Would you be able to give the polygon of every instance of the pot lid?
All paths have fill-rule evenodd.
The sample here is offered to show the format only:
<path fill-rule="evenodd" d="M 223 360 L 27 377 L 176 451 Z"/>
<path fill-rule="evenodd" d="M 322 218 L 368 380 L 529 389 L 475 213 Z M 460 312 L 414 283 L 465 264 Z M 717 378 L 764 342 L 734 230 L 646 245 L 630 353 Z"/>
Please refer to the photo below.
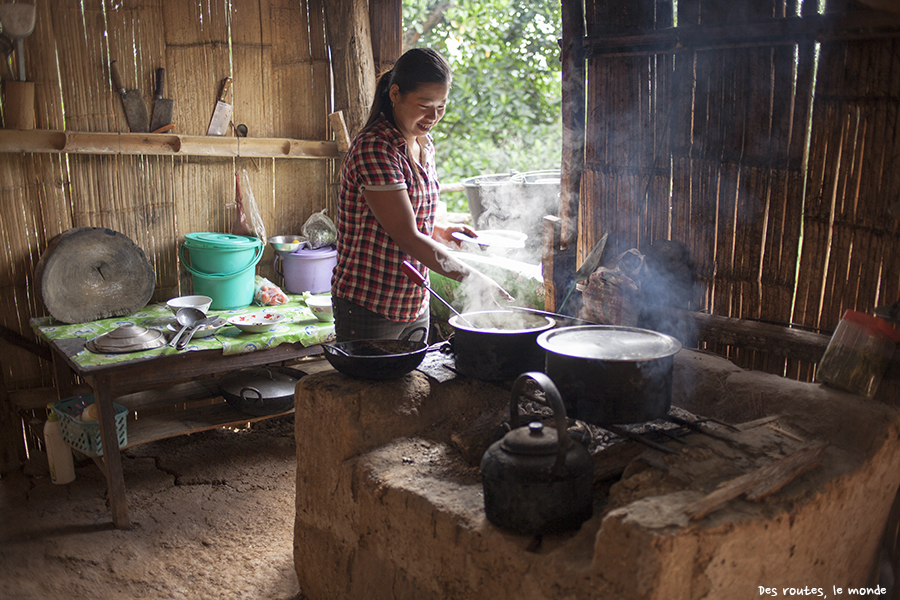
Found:
<path fill-rule="evenodd" d="M 240 370 L 229 374 L 219 379 L 218 384 L 222 391 L 237 397 L 243 397 L 242 390 L 257 390 L 261 398 L 266 399 L 282 398 L 293 395 L 299 376 L 293 376 L 280 369 L 268 367 L 257 367 Z M 298 370 L 293 373 L 302 374 Z"/>
<path fill-rule="evenodd" d="M 188 247 L 215 249 L 237 250 L 257 248 L 261 246 L 262 242 L 259 238 L 225 233 L 211 232 L 193 232 L 185 235 L 185 242 Z"/>
<path fill-rule="evenodd" d="M 328 245 L 322 247 L 313 249 L 309 248 L 301 247 L 289 253 L 282 254 L 284 258 L 298 257 L 302 258 L 307 257 L 324 258 L 328 258 L 337 254 L 336 248 L 332 245 Z"/>
<path fill-rule="evenodd" d="M 90 351 L 98 353 L 124 353 L 157 348 L 164 346 L 166 342 L 162 331 L 147 328 L 131 324 L 121 326 L 110 332 L 87 341 L 86 346 Z"/>
<path fill-rule="evenodd" d="M 512 454 L 523 455 L 552 455 L 557 453 L 558 447 L 558 437 L 556 429 L 551 427 L 545 427 L 541 421 L 534 421 L 525 426 L 516 428 L 505 435 L 501 442 L 501 447 Z"/>
<path fill-rule="evenodd" d="M 682 348 L 682 344 L 674 337 L 650 330 L 617 326 L 592 325 L 562 328 L 542 333 L 537 339 L 538 345 L 545 350 L 558 354 L 579 358 L 618 361 L 630 361 L 651 360 L 674 355 Z"/>

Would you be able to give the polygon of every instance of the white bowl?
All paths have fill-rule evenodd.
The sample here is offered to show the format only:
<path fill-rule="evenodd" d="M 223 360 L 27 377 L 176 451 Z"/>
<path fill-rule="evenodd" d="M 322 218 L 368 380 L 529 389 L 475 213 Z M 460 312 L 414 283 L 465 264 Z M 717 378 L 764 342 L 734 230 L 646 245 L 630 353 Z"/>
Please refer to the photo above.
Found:
<path fill-rule="evenodd" d="M 228 319 L 228 323 L 237 327 L 242 331 L 246 333 L 262 333 L 270 330 L 284 319 L 284 315 L 280 314 L 259 312 L 259 313 L 244 314 L 234 316 Z"/>
<path fill-rule="evenodd" d="M 323 296 L 311 296 L 306 299 L 306 303 L 318 320 L 325 322 L 330 322 L 334 320 L 333 308 L 331 295 L 327 295 Z"/>
<path fill-rule="evenodd" d="M 212 302 L 212 298 L 207 296 L 199 295 L 190 295 L 173 298 L 167 301 L 166 305 L 172 313 L 176 313 L 180 308 L 187 307 L 197 308 L 205 314 L 209 309 Z"/>

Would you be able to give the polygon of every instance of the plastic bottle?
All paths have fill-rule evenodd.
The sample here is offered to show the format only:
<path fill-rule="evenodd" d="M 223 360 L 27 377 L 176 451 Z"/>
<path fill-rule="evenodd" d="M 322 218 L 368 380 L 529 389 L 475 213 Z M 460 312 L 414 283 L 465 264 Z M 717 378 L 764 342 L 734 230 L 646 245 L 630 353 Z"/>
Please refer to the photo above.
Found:
<path fill-rule="evenodd" d="M 75 480 L 74 462 L 71 449 L 64 440 L 58 416 L 52 408 L 52 404 L 48 405 L 49 413 L 43 432 L 52 483 L 58 484 L 67 484 Z"/>

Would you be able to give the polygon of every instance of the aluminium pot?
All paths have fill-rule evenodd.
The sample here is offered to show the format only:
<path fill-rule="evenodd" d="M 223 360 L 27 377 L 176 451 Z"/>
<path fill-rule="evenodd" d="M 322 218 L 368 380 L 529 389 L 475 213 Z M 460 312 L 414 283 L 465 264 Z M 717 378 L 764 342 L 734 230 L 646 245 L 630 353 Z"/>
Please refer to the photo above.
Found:
<path fill-rule="evenodd" d="M 337 370 L 346 375 L 363 379 L 384 380 L 399 378 L 416 369 L 422 361 L 429 348 L 425 340 L 426 331 L 425 327 L 418 327 L 410 332 L 404 339 L 378 339 L 356 340 L 323 345 L 326 359 Z M 417 342 L 410 339 L 418 332 L 423 338 Z"/>
<path fill-rule="evenodd" d="M 668 335 L 645 329 L 619 326 L 591 325 L 557 329 L 543 333 L 536 341 L 545 353 L 544 371 L 556 384 L 562 396 L 568 416 L 596 425 L 641 423 L 666 417 L 671 406 L 674 355 L 683 347 L 678 340 Z"/>
<path fill-rule="evenodd" d="M 221 394 L 229 405 L 244 413 L 256 416 L 273 415 L 291 410 L 294 405 L 294 392 L 297 381 L 307 373 L 287 367 L 268 367 L 248 368 L 233 372 L 220 378 L 218 383 Z"/>
<path fill-rule="evenodd" d="M 512 310 L 495 310 L 491 311 L 468 312 L 450 317 L 449 323 L 453 328 L 452 348 L 455 359 L 455 368 L 459 373 L 476 379 L 492 381 L 509 381 L 528 371 L 542 371 L 544 362 L 544 353 L 537 343 L 538 336 L 556 325 L 555 320 L 544 315 Z"/>

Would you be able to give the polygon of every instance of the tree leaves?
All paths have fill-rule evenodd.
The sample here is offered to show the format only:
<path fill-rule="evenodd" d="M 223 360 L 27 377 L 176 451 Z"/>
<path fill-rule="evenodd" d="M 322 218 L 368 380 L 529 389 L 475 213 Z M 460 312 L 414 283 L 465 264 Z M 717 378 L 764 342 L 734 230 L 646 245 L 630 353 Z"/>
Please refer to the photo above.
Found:
<path fill-rule="evenodd" d="M 555 169 L 560 167 L 561 137 L 561 67 L 558 42 L 561 33 L 561 8 L 559 3 L 522 0 L 405 0 L 403 10 L 407 41 L 413 39 L 409 32 L 416 31 L 416 46 L 435 48 L 447 58 L 454 70 L 454 82 L 445 116 L 433 133 L 438 153 L 438 171 L 442 181 L 448 183 L 483 174 Z M 447 198 L 450 210 L 466 210 L 464 196 L 457 199 Z"/>

